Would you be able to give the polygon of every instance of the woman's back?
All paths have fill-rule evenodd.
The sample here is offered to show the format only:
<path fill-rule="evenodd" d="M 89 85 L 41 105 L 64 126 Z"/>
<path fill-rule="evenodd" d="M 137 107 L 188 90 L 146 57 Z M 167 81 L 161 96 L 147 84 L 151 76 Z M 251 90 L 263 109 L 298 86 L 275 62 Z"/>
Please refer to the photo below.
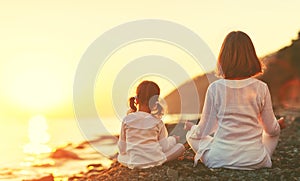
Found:
<path fill-rule="evenodd" d="M 216 107 L 219 130 L 216 134 L 217 137 L 226 137 L 228 142 L 233 141 L 242 141 L 241 145 L 248 141 L 253 142 L 255 138 L 259 139 L 262 131 L 262 127 L 259 123 L 259 115 L 263 107 L 267 89 L 266 85 L 260 81 L 252 78 L 248 79 L 240 80 L 227 80 L 223 79 L 216 82 L 210 87 L 213 92 L 215 98 L 214 102 L 214 106 Z"/>
<path fill-rule="evenodd" d="M 211 85 L 209 90 L 214 97 L 213 106 L 216 107 L 216 113 L 218 128 L 214 135 L 215 139 L 211 146 L 210 157 L 215 158 L 210 161 L 213 166 L 220 165 L 224 166 L 224 163 L 228 163 L 228 165 L 236 164 L 240 166 L 246 166 L 255 162 L 259 163 L 263 160 L 267 153 L 263 146 L 261 137 L 263 129 L 259 122 L 259 116 L 264 104 L 266 95 L 267 88 L 265 84 L 258 80 L 251 78 L 247 79 L 239 80 L 227 80 L 223 79 L 215 82 Z"/>

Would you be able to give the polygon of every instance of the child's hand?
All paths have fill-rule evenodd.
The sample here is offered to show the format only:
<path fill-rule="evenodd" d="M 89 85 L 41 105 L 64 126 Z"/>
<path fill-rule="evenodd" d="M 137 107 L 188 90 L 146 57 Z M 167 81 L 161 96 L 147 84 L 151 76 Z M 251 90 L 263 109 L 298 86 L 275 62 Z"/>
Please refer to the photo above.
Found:
<path fill-rule="evenodd" d="M 285 124 L 285 120 L 282 116 L 279 120 L 278 118 L 278 122 L 279 124 L 281 129 L 283 129 L 287 126 Z"/>
<path fill-rule="evenodd" d="M 195 126 L 195 124 L 189 121 L 186 121 L 184 126 L 184 130 L 185 130 L 189 131 L 192 127 L 194 124 Z"/>

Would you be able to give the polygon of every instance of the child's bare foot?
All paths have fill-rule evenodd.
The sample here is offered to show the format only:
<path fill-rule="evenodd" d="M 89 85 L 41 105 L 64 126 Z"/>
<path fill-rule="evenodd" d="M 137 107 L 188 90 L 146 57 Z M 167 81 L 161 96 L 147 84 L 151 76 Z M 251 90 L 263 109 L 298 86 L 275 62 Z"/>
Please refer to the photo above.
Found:
<path fill-rule="evenodd" d="M 282 129 L 286 128 L 285 121 L 285 120 L 282 116 L 279 120 L 278 118 L 278 122 L 279 124 L 281 129 Z"/>
<path fill-rule="evenodd" d="M 178 143 L 180 139 L 180 136 L 175 135 L 171 135 L 176 139 L 176 143 Z"/>

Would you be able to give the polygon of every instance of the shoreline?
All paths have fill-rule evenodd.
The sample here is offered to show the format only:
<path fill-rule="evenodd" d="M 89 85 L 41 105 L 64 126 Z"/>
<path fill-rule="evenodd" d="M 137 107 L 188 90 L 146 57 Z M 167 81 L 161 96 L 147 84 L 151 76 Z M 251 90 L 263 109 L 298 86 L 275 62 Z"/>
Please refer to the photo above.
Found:
<path fill-rule="evenodd" d="M 129 169 L 119 164 L 116 160 L 116 155 L 109 158 L 113 163 L 108 167 L 101 164 L 101 161 L 96 159 L 89 164 L 83 165 L 82 169 L 77 173 L 70 175 L 65 175 L 57 176 L 50 173 L 34 179 L 22 180 L 25 181 L 82 181 L 88 180 L 92 181 L 101 180 L 256 180 L 300 180 L 300 117 L 298 112 L 295 114 L 284 114 L 287 112 L 280 112 L 283 114 L 277 114 L 278 117 L 282 116 L 286 117 L 286 128 L 282 130 L 278 145 L 272 157 L 273 164 L 272 168 L 265 168 L 251 171 L 239 170 L 233 170 L 221 168 L 215 169 L 206 168 L 200 161 L 197 166 L 193 168 L 193 161 L 194 153 L 184 139 L 181 139 L 180 142 L 185 143 L 186 150 L 183 155 L 176 160 L 162 164 L 163 165 L 146 169 Z M 94 140 L 82 142 L 78 144 L 74 144 L 76 149 L 83 149 L 87 146 L 95 141 L 100 142 L 109 140 L 112 137 L 106 136 Z M 181 122 L 177 124 L 165 124 L 171 136 L 173 131 L 178 136 L 178 129 L 182 131 L 183 125 Z M 181 131 L 179 136 L 185 136 L 185 132 Z M 70 156 L 77 156 L 70 153 Z M 87 155 L 77 155 L 83 157 Z"/>

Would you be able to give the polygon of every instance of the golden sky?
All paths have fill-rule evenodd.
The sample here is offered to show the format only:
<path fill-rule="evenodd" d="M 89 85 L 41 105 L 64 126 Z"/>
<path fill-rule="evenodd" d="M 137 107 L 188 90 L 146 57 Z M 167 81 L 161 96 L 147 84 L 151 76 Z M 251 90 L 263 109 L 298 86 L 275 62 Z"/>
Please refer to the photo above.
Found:
<path fill-rule="evenodd" d="M 143 1 L 139 0 L 125 1 L 113 1 L 90 0 L 82 1 L 76 0 L 54 1 L 46 0 L 41 1 L 35 0 L 12 0 L 0 2 L 0 20 L 1 24 L 0 45 L 1 50 L 0 57 L 0 118 L 9 117 L 30 117 L 36 114 L 43 114 L 51 116 L 68 117 L 74 117 L 72 101 L 73 83 L 77 65 L 85 51 L 94 40 L 110 29 L 124 23 L 144 19 L 160 19 L 174 22 L 182 25 L 196 33 L 205 41 L 216 57 L 222 42 L 227 33 L 233 30 L 241 30 L 249 34 L 253 41 L 259 56 L 263 56 L 290 44 L 291 39 L 296 38 L 299 30 L 300 1 L 296 0 L 267 0 L 263 1 L 255 0 L 248 1 L 224 0 L 189 0 L 185 1 L 175 0 L 162 0 Z M 116 57 L 121 55 L 131 57 L 141 56 L 133 50 L 145 51 L 141 48 L 133 45 L 115 55 Z M 172 57 L 171 48 L 166 47 L 164 52 L 159 49 L 152 51 L 168 57 Z M 112 76 L 112 82 L 117 70 L 106 73 Z M 193 65 L 182 62 L 184 66 L 192 69 Z M 146 42 L 142 46 L 148 49 L 152 45 Z M 174 54 L 186 57 L 178 51 Z M 164 89 L 170 91 L 171 84 Z M 197 75 L 196 71 L 192 72 L 192 76 Z M 104 98 L 109 99 L 106 95 L 104 93 Z M 103 94 L 94 96 L 101 97 Z"/>

